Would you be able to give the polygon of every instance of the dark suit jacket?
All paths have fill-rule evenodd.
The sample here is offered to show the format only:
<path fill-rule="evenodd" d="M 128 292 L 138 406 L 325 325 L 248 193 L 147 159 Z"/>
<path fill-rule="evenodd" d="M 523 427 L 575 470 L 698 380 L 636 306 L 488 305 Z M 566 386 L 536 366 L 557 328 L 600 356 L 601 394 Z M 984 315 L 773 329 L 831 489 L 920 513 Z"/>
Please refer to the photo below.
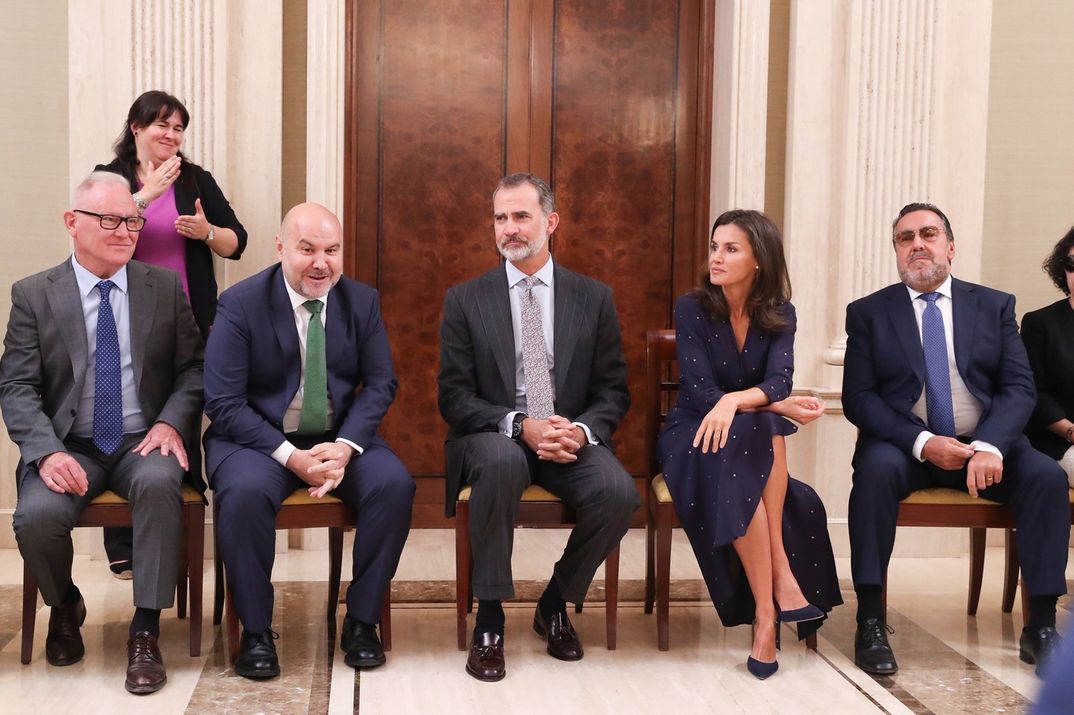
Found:
<path fill-rule="evenodd" d="M 205 397 L 206 412 L 212 423 L 205 436 L 206 468 L 210 478 L 225 458 L 242 447 L 270 454 L 284 442 L 283 417 L 299 386 L 301 366 L 300 345 L 293 312 L 280 265 L 276 264 L 226 290 L 220 297 L 217 316 L 206 351 Z M 397 385 L 387 335 L 381 317 L 378 294 L 373 288 L 343 276 L 328 294 L 325 331 L 328 394 L 333 410 L 332 429 L 337 437 L 343 437 L 365 449 L 378 440 L 375 433 L 394 397 Z"/>
<path fill-rule="evenodd" d="M 1074 312 L 1068 300 L 1064 298 L 1044 308 L 1027 313 L 1023 317 L 1021 334 L 1035 378 L 1037 393 L 1036 407 L 1027 427 L 1026 432 L 1034 448 L 1058 460 L 1072 444 L 1048 430 L 1046 426 L 1064 418 L 1074 419 Z"/>
<path fill-rule="evenodd" d="M 439 378 L 439 410 L 450 428 L 446 444 L 446 511 L 450 517 L 462 482 L 462 461 L 467 435 L 498 430 L 499 422 L 515 408 L 516 365 L 509 292 L 505 267 L 501 265 L 486 274 L 447 291 L 441 327 L 441 353 Z M 553 329 L 555 408 L 558 415 L 586 424 L 596 439 L 611 448 L 613 433 L 630 405 L 626 365 L 622 350 L 619 321 L 609 286 L 554 264 L 554 325 Z"/>
<path fill-rule="evenodd" d="M 909 453 L 919 433 L 928 426 L 911 412 L 924 387 L 924 355 L 914 311 L 906 286 L 899 282 L 849 304 L 846 323 L 848 339 L 844 365 L 843 406 L 846 417 L 860 429 L 859 441 L 868 438 L 887 440 Z M 1035 403 L 1033 378 L 1016 323 L 1014 296 L 953 278 L 952 287 L 954 344 L 957 369 L 971 394 L 981 403 L 982 416 L 972 437 L 995 445 L 1003 455 L 1019 440 Z"/>
<path fill-rule="evenodd" d="M 0 404 L 10 437 L 19 447 L 23 464 L 33 464 L 48 454 L 66 450 L 63 441 L 71 430 L 85 381 L 88 351 L 81 301 L 73 268 L 69 259 L 57 266 L 19 281 L 12 286 L 12 306 L 0 366 Z M 203 345 L 180 281 L 175 272 L 131 260 L 127 265 L 132 359 L 139 401 L 147 424 L 165 422 L 181 433 L 190 457 L 190 475 L 195 485 L 201 485 L 198 449 L 202 400 Z"/>
<path fill-rule="evenodd" d="M 247 244 L 247 232 L 239 221 L 226 198 L 211 174 L 202 167 L 184 160 L 179 179 L 175 184 L 175 200 L 179 215 L 193 215 L 195 211 L 195 199 L 200 198 L 207 220 L 215 226 L 231 229 L 236 233 L 238 240 L 237 250 L 228 259 L 238 261 Z M 204 340 L 208 340 L 208 333 L 214 319 L 217 303 L 217 286 L 213 264 L 213 253 L 204 241 L 186 240 L 186 264 L 191 306 Z M 96 165 L 95 170 L 109 171 L 124 176 L 130 183 L 132 192 L 136 192 L 138 187 L 134 168 L 121 165 L 116 159 L 106 165 Z"/>

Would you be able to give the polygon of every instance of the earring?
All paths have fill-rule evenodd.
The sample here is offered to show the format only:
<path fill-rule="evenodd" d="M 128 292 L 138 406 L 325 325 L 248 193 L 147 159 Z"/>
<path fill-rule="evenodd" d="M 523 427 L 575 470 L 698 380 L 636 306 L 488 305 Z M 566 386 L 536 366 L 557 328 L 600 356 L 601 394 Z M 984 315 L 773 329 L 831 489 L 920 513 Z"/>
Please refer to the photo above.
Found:
<path fill-rule="evenodd" d="M 760 270 L 760 266 L 758 265 L 756 265 L 755 268 L 755 270 Z"/>

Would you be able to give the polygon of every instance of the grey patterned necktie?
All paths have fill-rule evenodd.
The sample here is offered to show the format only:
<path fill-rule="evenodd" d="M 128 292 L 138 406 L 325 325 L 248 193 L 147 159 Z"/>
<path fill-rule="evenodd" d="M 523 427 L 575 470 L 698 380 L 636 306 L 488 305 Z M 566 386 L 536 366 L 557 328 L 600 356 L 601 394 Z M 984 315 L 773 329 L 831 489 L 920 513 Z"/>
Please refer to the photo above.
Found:
<path fill-rule="evenodd" d="M 533 419 L 546 419 L 554 413 L 552 393 L 543 326 L 541 307 L 532 289 L 540 282 L 535 276 L 529 276 L 522 280 L 523 290 L 521 297 L 521 327 L 524 376 L 526 388 L 527 414 Z"/>

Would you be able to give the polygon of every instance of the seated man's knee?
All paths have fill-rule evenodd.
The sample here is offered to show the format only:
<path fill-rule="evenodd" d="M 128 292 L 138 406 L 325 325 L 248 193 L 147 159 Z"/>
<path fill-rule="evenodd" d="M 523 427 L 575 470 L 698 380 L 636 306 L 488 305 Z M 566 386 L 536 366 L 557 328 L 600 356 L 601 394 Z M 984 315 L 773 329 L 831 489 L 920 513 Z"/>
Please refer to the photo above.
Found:
<path fill-rule="evenodd" d="M 30 504 L 19 502 L 13 515 L 12 526 L 18 543 L 23 547 L 51 539 L 65 537 L 75 526 L 75 517 L 59 504 L 46 501 L 36 500 Z"/>
<path fill-rule="evenodd" d="M 511 483 L 523 489 L 529 482 L 529 468 L 524 449 L 499 433 L 483 433 L 470 438 L 463 463 L 468 483 L 476 486 L 486 475 L 499 483 Z"/>
<path fill-rule="evenodd" d="M 156 459 L 153 464 L 147 463 L 141 466 L 133 476 L 130 486 L 129 498 L 130 502 L 145 501 L 174 501 L 178 504 L 181 500 L 182 482 L 184 475 L 182 468 L 173 460 L 169 462 L 169 458 Z"/>

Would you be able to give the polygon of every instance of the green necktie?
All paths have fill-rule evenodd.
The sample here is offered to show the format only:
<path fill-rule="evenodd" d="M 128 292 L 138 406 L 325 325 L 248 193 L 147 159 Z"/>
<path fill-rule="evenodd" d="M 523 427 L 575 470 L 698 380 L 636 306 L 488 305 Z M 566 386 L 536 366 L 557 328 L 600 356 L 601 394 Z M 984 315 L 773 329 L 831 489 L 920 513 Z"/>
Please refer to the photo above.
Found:
<path fill-rule="evenodd" d="M 320 300 L 308 300 L 303 305 L 311 314 L 307 331 L 305 372 L 303 402 L 299 425 L 297 432 L 301 434 L 322 434 L 327 431 L 327 378 L 325 348 L 325 331 L 319 316 L 324 306 Z"/>

